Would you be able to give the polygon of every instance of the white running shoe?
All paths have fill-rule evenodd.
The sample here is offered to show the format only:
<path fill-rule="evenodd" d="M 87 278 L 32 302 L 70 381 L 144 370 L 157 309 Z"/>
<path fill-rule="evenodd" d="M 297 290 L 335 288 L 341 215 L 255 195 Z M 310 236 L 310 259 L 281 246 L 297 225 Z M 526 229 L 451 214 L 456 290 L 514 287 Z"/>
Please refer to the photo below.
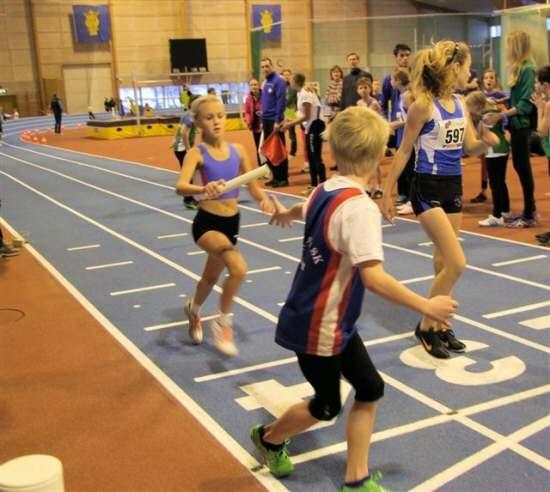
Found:
<path fill-rule="evenodd" d="M 411 202 L 407 201 L 406 203 L 396 208 L 396 211 L 398 215 L 405 215 L 412 214 L 414 213 Z"/>
<path fill-rule="evenodd" d="M 490 214 L 487 219 L 482 220 L 478 222 L 479 226 L 484 227 L 500 227 L 504 226 L 504 219 L 503 217 L 497 218 Z"/>
<path fill-rule="evenodd" d="M 184 307 L 185 314 L 187 315 L 189 321 L 188 330 L 189 336 L 193 344 L 198 344 L 202 343 L 203 339 L 203 333 L 200 315 L 193 312 L 191 302 L 192 301 L 188 301 Z"/>
<path fill-rule="evenodd" d="M 211 328 L 213 336 L 215 346 L 219 351 L 228 356 L 234 356 L 238 354 L 238 350 L 234 342 L 233 337 L 233 331 L 230 325 L 222 325 L 219 320 L 215 319 L 211 323 Z"/>

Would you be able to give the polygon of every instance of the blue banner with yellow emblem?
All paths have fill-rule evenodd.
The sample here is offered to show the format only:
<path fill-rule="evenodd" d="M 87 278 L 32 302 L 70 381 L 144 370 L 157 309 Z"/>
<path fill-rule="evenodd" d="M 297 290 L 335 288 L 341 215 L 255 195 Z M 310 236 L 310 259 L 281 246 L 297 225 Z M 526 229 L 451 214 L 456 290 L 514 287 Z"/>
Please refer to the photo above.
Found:
<path fill-rule="evenodd" d="M 252 22 L 253 28 L 261 28 L 264 40 L 273 40 L 277 41 L 281 39 L 281 5 L 252 5 Z"/>
<path fill-rule="evenodd" d="M 109 41 L 111 38 L 111 33 L 109 11 L 107 5 L 73 5 L 73 21 L 75 29 L 75 34 L 77 42 L 82 43 L 93 43 Z"/>

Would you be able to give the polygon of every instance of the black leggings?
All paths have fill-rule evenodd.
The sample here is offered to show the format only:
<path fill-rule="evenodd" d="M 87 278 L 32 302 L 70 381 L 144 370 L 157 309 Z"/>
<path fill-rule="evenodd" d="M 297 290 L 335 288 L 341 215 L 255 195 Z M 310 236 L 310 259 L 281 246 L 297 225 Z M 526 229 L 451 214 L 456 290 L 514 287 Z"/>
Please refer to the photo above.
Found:
<path fill-rule="evenodd" d="M 401 174 L 398 179 L 397 186 L 398 191 L 398 195 L 405 196 L 410 200 L 410 189 L 412 180 L 414 173 L 414 167 L 416 158 L 415 151 L 413 150 Z"/>
<path fill-rule="evenodd" d="M 502 212 L 510 212 L 509 192 L 505 181 L 508 155 L 504 156 L 492 157 L 487 157 L 485 158 L 493 202 L 493 210 L 492 215 L 497 218 L 501 218 Z"/>
<path fill-rule="evenodd" d="M 262 133 L 260 130 L 260 132 L 256 132 L 252 131 L 253 136 L 256 150 L 256 153 L 258 165 L 259 166 L 261 165 L 261 161 L 259 155 L 259 146 Z"/>
<path fill-rule="evenodd" d="M 311 185 L 315 187 L 320 183 L 326 181 L 326 170 L 322 158 L 322 145 L 323 143 L 321 135 L 325 129 L 325 124 L 321 119 L 316 119 L 310 126 L 306 136 L 307 146 L 307 152 Z"/>
<path fill-rule="evenodd" d="M 309 409 L 312 416 L 319 420 L 329 420 L 335 417 L 341 410 L 340 383 L 342 375 L 346 378 L 356 391 L 355 400 L 361 402 L 375 402 L 384 395 L 384 382 L 372 362 L 363 343 L 359 334 L 355 334 L 349 341 L 343 352 L 336 356 L 328 357 L 297 353 L 298 361 L 301 370 L 307 381 L 311 384 L 315 391 L 315 396 L 310 402 Z"/>
<path fill-rule="evenodd" d="M 528 220 L 534 218 L 535 211 L 534 186 L 534 182 L 530 159 L 530 146 L 529 142 L 530 130 L 526 128 L 519 129 L 511 129 L 511 145 L 513 164 L 515 170 L 520 180 L 523 193 L 524 203 L 523 217 Z"/>

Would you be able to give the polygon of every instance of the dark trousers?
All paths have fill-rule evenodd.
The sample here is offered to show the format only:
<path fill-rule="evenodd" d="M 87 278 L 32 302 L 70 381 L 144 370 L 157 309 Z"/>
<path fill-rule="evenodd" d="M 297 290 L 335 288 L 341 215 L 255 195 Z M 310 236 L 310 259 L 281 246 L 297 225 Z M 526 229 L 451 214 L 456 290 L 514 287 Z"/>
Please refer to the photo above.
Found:
<path fill-rule="evenodd" d="M 530 149 L 529 140 L 530 130 L 526 128 L 520 129 L 511 129 L 511 145 L 513 165 L 516 172 L 520 180 L 523 193 L 524 203 L 523 215 L 525 219 L 533 219 L 535 211 L 534 186 L 534 182 L 530 159 Z"/>
<path fill-rule="evenodd" d="M 397 183 L 398 195 L 405 196 L 409 199 L 410 195 L 410 191 L 411 183 L 414 172 L 414 166 L 416 158 L 414 149 L 413 150 L 401 174 L 398 179 Z"/>
<path fill-rule="evenodd" d="M 284 181 L 288 181 L 288 160 L 287 158 L 277 166 L 275 166 L 268 160 L 267 162 L 271 171 L 274 180 L 279 182 Z M 272 120 L 263 120 L 263 136 L 265 141 L 273 131 L 274 123 L 276 123 Z M 284 133 L 278 131 L 278 136 L 285 145 Z"/>
<path fill-rule="evenodd" d="M 256 132 L 252 131 L 252 134 L 253 136 L 256 149 L 256 153 L 258 165 L 259 166 L 261 165 L 261 161 L 259 155 L 259 146 L 261 138 L 262 132 Z"/>
<path fill-rule="evenodd" d="M 288 133 L 291 144 L 290 150 L 289 153 L 291 156 L 295 156 L 297 152 L 297 141 L 296 128 L 293 126 L 288 129 Z"/>
<path fill-rule="evenodd" d="M 504 156 L 494 157 L 486 157 L 485 159 L 492 196 L 493 204 L 493 210 L 492 215 L 497 218 L 501 218 L 502 212 L 510 212 L 509 192 L 505 181 L 508 155 Z"/>
<path fill-rule="evenodd" d="M 174 153 L 178 161 L 180 168 L 181 169 L 183 162 L 187 152 L 186 150 L 180 151 L 175 150 Z M 184 203 L 194 203 L 195 201 L 193 197 L 191 196 L 185 196 L 183 200 L 184 200 Z"/>
<path fill-rule="evenodd" d="M 61 129 L 62 113 L 58 113 L 56 112 L 54 113 L 55 123 L 54 132 L 57 133 L 61 133 Z"/>
<path fill-rule="evenodd" d="M 322 158 L 322 145 L 323 143 L 321 135 L 325 128 L 325 124 L 322 120 L 318 119 L 311 124 L 307 134 L 306 133 L 307 151 L 311 184 L 314 187 L 326 180 L 326 170 Z"/>

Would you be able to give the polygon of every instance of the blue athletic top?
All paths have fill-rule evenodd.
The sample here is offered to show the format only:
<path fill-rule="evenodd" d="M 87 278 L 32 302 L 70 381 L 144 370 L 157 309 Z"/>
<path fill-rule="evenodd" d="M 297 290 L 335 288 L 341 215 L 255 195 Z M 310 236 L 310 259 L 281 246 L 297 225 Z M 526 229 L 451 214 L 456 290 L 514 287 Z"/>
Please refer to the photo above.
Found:
<path fill-rule="evenodd" d="M 345 260 L 343 256 L 332 248 L 328 238 L 328 227 L 331 216 L 345 201 L 362 194 L 361 190 L 354 188 L 342 188 L 327 192 L 323 186 L 318 186 L 310 199 L 307 211 L 301 262 L 298 267 L 287 299 L 280 313 L 276 333 L 276 343 L 295 352 L 323 356 L 333 356 L 342 352 L 350 339 L 357 331 L 356 322 L 360 314 L 364 291 L 358 270 Z"/>
<path fill-rule="evenodd" d="M 230 150 L 230 154 L 228 158 L 224 160 L 217 160 L 210 155 L 205 145 L 201 143 L 198 147 L 201 153 L 203 160 L 203 164 L 198 167 L 198 172 L 194 175 L 193 183 L 203 187 L 209 182 L 221 179 L 228 181 L 236 177 L 240 174 L 240 157 L 236 149 L 232 144 L 227 144 Z M 221 195 L 216 199 L 224 199 L 237 198 L 239 195 L 239 188 L 236 188 Z"/>
<path fill-rule="evenodd" d="M 407 109 L 404 105 L 404 99 L 403 97 L 404 93 L 401 93 L 399 98 L 397 102 L 397 106 L 395 116 L 395 120 L 406 122 Z M 400 147 L 403 137 L 404 131 L 404 127 L 398 127 L 395 132 L 395 140 L 396 148 Z"/>
<path fill-rule="evenodd" d="M 462 101 L 458 97 L 452 96 L 455 108 L 452 113 L 445 110 L 437 98 L 433 100 L 431 119 L 425 123 L 415 144 L 416 155 L 415 172 L 422 174 L 442 175 L 451 176 L 458 176 L 462 174 L 461 162 L 466 124 L 465 112 Z"/>

